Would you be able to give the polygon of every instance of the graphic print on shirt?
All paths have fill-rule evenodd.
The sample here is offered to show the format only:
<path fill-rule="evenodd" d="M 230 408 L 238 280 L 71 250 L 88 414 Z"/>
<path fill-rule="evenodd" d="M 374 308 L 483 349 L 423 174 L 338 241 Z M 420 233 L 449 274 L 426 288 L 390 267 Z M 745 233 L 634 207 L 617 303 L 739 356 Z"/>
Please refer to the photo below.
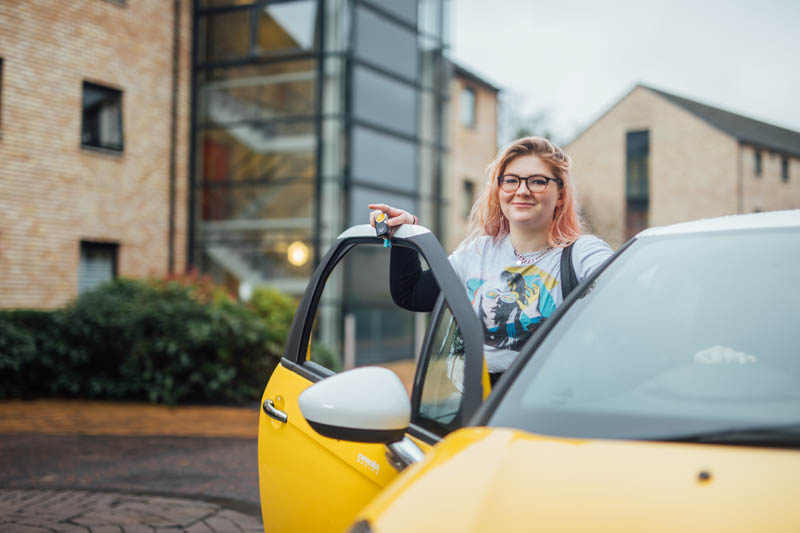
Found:
<path fill-rule="evenodd" d="M 500 349 L 519 350 L 532 333 L 538 328 L 544 319 L 550 316 L 556 307 L 551 291 L 558 285 L 557 279 L 534 265 L 506 267 L 498 276 L 484 280 L 473 277 L 466 282 L 468 294 L 484 326 L 485 344 Z"/>

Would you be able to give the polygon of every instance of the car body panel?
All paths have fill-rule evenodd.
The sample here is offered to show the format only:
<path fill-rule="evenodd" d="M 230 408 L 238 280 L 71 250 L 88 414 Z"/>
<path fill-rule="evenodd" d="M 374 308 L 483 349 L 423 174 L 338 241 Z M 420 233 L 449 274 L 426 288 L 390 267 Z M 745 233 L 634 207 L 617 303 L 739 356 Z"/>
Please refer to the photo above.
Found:
<path fill-rule="evenodd" d="M 800 526 L 800 508 L 796 502 L 796 484 L 800 474 L 800 453 L 783 449 L 659 442 L 567 439 L 541 436 L 504 428 L 466 428 L 450 434 L 419 463 L 397 478 L 358 515 L 368 521 L 374 533 L 402 531 L 577 531 L 797 531 Z"/>
<path fill-rule="evenodd" d="M 279 365 L 275 370 L 263 395 L 262 402 L 270 398 L 276 407 L 287 414 L 289 420 L 285 424 L 271 418 L 261 410 L 259 420 L 259 439 L 268 442 L 280 442 L 281 452 L 267 446 L 259 446 L 258 461 L 263 520 L 275 531 L 301 531 L 310 523 L 320 530 L 331 531 L 343 530 L 355 514 L 398 474 L 387 460 L 385 445 L 342 441 L 325 438 L 314 431 L 302 415 L 297 400 L 301 392 L 313 383 L 283 365 Z M 317 492 L 314 486 L 336 486 L 338 490 L 327 493 Z M 417 439 L 417 443 L 425 451 L 431 446 Z"/>

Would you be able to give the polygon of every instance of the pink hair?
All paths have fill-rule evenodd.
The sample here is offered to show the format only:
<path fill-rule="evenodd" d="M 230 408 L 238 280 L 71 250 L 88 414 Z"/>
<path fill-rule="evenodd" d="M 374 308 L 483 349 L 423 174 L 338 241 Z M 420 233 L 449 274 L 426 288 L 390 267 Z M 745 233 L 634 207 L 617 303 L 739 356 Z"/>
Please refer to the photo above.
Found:
<path fill-rule="evenodd" d="M 542 137 L 527 137 L 516 140 L 500 151 L 496 159 L 490 163 L 487 169 L 488 180 L 482 193 L 473 206 L 470 213 L 465 244 L 483 235 L 492 236 L 496 241 L 509 233 L 509 222 L 502 213 L 499 200 L 499 186 L 498 179 L 513 160 L 520 156 L 529 155 L 536 155 L 551 167 L 554 177 L 562 180 L 561 197 L 555 208 L 554 215 L 548 231 L 548 245 L 554 247 L 566 247 L 581 236 L 582 230 L 574 188 L 569 171 L 572 164 L 570 157 L 559 147 Z"/>

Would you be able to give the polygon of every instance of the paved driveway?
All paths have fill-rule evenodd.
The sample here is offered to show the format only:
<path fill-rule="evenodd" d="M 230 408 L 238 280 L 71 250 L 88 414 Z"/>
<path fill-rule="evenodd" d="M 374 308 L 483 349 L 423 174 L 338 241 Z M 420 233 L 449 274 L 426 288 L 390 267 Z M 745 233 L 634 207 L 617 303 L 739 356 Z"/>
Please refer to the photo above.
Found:
<path fill-rule="evenodd" d="M 70 401 L 0 402 L 0 531 L 156 531 L 166 528 L 170 531 L 261 531 L 257 470 L 257 413 L 255 409 L 193 407 L 174 408 L 129 404 L 88 403 Z"/>

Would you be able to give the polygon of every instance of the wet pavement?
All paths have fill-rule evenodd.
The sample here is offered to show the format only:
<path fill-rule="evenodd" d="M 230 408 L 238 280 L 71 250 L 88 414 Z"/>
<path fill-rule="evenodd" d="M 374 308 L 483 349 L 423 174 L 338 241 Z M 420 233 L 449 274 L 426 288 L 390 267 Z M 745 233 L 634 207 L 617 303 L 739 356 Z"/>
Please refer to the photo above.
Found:
<path fill-rule="evenodd" d="M 257 410 L 244 408 L 191 407 L 171 408 L 146 405 L 64 401 L 0 402 L 0 532 L 67 531 L 103 532 L 108 531 L 262 531 L 257 476 Z"/>

